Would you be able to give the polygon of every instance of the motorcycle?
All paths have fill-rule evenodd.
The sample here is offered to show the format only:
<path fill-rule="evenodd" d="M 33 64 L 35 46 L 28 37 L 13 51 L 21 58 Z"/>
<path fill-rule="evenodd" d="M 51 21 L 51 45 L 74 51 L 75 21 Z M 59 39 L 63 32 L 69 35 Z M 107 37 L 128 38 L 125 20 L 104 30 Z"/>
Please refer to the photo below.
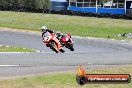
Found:
<path fill-rule="evenodd" d="M 60 43 L 58 39 L 57 39 L 55 34 L 52 34 L 48 32 L 44 33 L 44 35 L 42 36 L 42 40 L 46 45 L 46 46 L 51 48 L 49 49 L 51 49 L 57 53 L 60 51 L 60 52 L 64 53 L 65 52 L 62 48 Z"/>
<path fill-rule="evenodd" d="M 64 46 L 72 51 L 74 51 L 73 44 L 75 43 L 73 42 L 70 34 L 65 34 L 67 35 L 63 35 L 63 36 L 60 40 L 62 46 Z"/>

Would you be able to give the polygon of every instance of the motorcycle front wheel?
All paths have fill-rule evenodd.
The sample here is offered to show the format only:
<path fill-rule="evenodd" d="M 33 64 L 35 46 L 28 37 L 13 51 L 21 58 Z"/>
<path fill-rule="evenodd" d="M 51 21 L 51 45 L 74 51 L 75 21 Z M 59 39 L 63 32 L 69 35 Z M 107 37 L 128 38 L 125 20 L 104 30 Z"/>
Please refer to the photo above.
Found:
<path fill-rule="evenodd" d="M 50 48 L 57 53 L 58 53 L 57 46 L 55 42 L 50 42 L 49 45 L 50 43 Z"/>

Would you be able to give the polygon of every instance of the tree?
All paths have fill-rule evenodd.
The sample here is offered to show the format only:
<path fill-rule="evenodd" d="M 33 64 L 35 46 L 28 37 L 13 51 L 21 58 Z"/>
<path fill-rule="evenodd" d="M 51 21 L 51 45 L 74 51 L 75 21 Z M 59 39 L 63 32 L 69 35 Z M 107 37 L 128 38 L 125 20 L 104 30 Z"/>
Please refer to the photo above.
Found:
<path fill-rule="evenodd" d="M 24 7 L 24 4 L 25 0 L 17 0 L 18 2 L 18 6 L 20 7 Z"/>
<path fill-rule="evenodd" d="M 10 6 L 10 1 L 12 0 L 1 0 L 0 3 L 0 5 L 4 7 L 9 6 Z"/>
<path fill-rule="evenodd" d="M 36 1 L 38 0 L 24 0 L 24 7 L 31 8 L 32 9 L 36 8 Z"/>
<path fill-rule="evenodd" d="M 37 0 L 37 6 L 38 8 L 43 10 L 43 14 L 45 10 L 45 9 L 49 9 L 50 5 L 50 0 Z"/>
<path fill-rule="evenodd" d="M 22 7 L 22 8 L 26 8 L 26 10 L 31 11 L 29 10 L 35 11 L 35 9 L 42 9 L 44 13 L 44 10 L 49 8 L 50 4 L 50 0 L 0 0 L 0 6 L 4 8 L 4 11 L 6 7 L 6 10 L 17 10 Z"/>

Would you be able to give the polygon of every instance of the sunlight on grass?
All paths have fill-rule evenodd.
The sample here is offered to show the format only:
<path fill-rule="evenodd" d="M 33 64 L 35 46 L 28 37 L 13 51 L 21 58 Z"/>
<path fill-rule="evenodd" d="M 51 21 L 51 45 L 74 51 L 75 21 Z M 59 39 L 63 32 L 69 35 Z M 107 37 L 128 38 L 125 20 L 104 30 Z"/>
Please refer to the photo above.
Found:
<path fill-rule="evenodd" d="M 24 48 L 16 47 L 10 47 L 4 46 L 0 46 L 0 52 L 35 52 L 35 50 L 31 49 Z"/>
<path fill-rule="evenodd" d="M 64 33 L 68 33 L 66 32 L 73 34 L 71 35 L 76 35 L 86 37 L 101 37 L 106 38 L 109 36 L 112 38 L 121 39 L 114 36 L 120 33 L 125 33 L 132 32 L 132 20 L 117 19 L 103 18 L 87 17 L 73 16 L 63 15 L 49 14 L 33 13 L 15 12 L 4 11 L 0 11 L 0 27 L 17 28 L 19 29 L 32 30 L 40 31 L 40 29 L 42 25 L 46 25 L 50 28 L 54 30 L 63 32 Z"/>

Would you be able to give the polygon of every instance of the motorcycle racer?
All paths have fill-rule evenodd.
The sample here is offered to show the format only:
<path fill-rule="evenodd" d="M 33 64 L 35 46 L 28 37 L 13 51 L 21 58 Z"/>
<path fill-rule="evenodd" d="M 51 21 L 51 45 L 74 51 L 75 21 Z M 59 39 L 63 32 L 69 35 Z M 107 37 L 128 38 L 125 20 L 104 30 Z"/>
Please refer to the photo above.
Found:
<path fill-rule="evenodd" d="M 73 45 L 74 43 L 72 40 L 71 36 L 68 32 L 67 34 L 62 34 L 61 32 L 57 32 L 59 33 L 56 33 L 57 37 L 60 42 L 62 46 L 64 46 L 72 51 L 74 51 Z"/>
<path fill-rule="evenodd" d="M 46 32 L 50 32 L 48 33 L 52 34 L 55 32 L 52 30 L 47 28 L 47 26 L 43 26 L 41 27 L 42 33 L 42 38 L 43 36 Z"/>
<path fill-rule="evenodd" d="M 62 42 L 62 38 L 66 35 L 62 34 L 64 33 L 58 32 L 57 31 L 56 36 L 62 45 L 64 45 L 63 40 Z"/>
<path fill-rule="evenodd" d="M 55 34 L 53 30 L 47 28 L 47 26 L 43 26 L 41 27 L 42 33 L 42 38 L 46 32 L 49 32 L 51 34 Z M 62 45 L 63 43 L 61 40 L 64 36 L 65 35 L 60 32 L 58 32 L 56 33 L 56 37 L 60 42 Z"/>
<path fill-rule="evenodd" d="M 46 26 L 42 26 L 41 28 L 42 32 L 42 39 L 43 37 L 42 41 L 47 45 L 45 46 L 50 47 L 49 44 L 50 42 L 54 41 L 54 42 L 57 46 L 58 50 L 63 53 L 65 52 L 62 47 L 58 39 L 57 38 L 55 32 L 54 34 L 54 30 L 53 32 L 52 30 L 47 28 Z M 47 36 L 52 36 L 50 37 L 45 37 Z M 49 42 L 44 42 L 47 41 Z M 56 52 L 58 52 L 57 50 Z M 46 40 L 45 41 L 45 39 L 46 39 Z"/>

